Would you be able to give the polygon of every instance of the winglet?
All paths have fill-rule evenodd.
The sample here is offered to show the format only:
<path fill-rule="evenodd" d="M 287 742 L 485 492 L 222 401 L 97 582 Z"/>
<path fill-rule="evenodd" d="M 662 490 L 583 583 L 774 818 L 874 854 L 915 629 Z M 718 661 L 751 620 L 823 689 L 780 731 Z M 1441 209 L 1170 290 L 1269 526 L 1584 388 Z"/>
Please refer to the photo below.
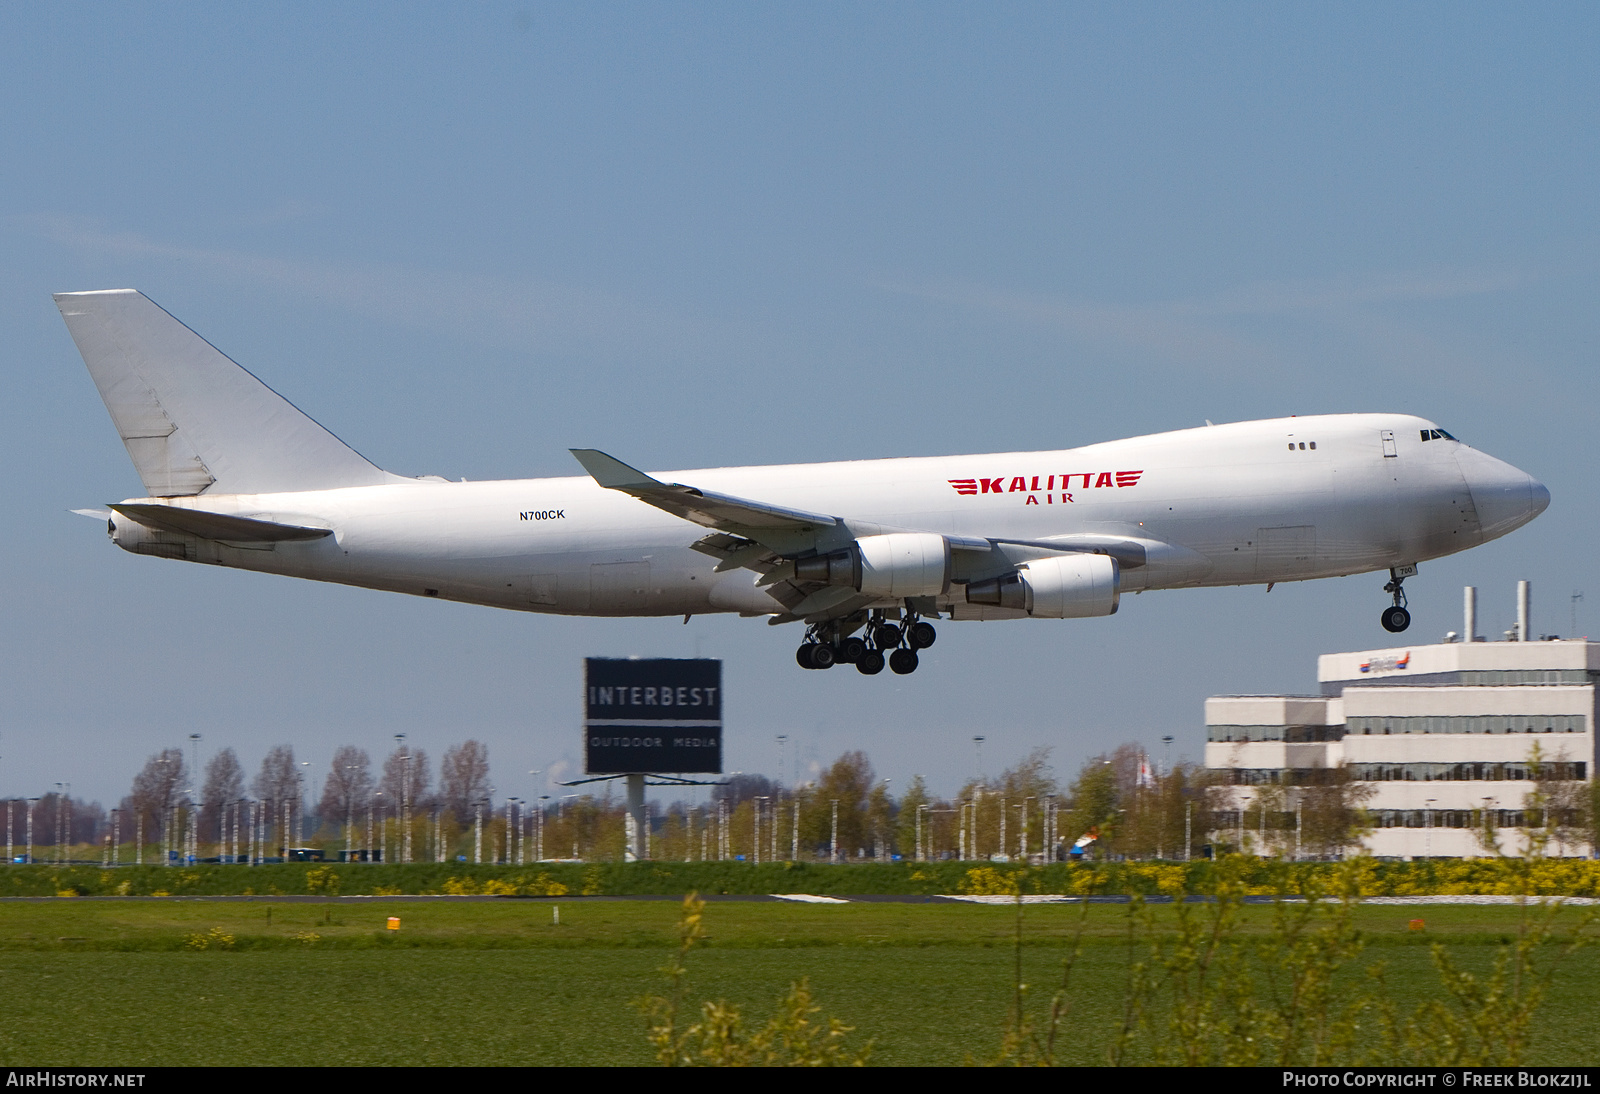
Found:
<path fill-rule="evenodd" d="M 609 489 L 616 489 L 628 492 L 667 485 L 599 450 L 587 449 L 570 449 L 573 455 L 600 486 Z"/>

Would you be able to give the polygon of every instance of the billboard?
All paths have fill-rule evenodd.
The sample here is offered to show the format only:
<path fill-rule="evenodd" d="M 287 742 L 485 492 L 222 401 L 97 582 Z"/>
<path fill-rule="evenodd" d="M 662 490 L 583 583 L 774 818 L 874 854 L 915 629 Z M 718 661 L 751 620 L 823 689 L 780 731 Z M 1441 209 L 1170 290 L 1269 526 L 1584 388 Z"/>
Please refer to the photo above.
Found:
<path fill-rule="evenodd" d="M 612 659 L 586 658 L 584 739 L 586 773 L 597 775 L 633 773 L 720 773 L 722 768 L 721 661 L 710 659 Z"/>

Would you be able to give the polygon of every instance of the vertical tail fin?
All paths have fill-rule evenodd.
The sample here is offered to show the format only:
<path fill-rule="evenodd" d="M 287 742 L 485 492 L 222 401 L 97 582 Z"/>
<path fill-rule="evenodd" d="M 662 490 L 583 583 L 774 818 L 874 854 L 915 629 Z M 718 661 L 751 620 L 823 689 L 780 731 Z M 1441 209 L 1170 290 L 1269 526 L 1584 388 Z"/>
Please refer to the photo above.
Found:
<path fill-rule="evenodd" d="M 53 297 L 123 440 L 150 497 L 300 491 L 407 481 L 376 467 L 138 291 L 125 289 L 57 294 Z"/>

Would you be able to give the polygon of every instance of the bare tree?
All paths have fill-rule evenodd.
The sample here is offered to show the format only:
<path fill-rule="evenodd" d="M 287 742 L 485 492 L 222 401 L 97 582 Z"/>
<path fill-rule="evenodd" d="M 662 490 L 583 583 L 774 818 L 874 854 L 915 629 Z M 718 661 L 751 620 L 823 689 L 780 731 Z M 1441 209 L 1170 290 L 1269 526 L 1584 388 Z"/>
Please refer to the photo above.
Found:
<path fill-rule="evenodd" d="M 252 791 L 264 803 L 269 830 L 275 825 L 278 830 L 278 840 L 285 855 L 295 837 L 289 825 L 293 823 L 293 815 L 301 805 L 302 793 L 301 779 L 291 745 L 279 745 L 271 749 L 264 759 L 259 773 L 252 783 Z M 289 816 L 285 816 L 285 803 L 289 804 Z"/>
<path fill-rule="evenodd" d="M 206 766 L 204 787 L 201 792 L 201 830 L 204 839 L 211 841 L 220 840 L 221 818 L 228 804 L 242 798 L 244 787 L 244 771 L 232 747 L 219 751 Z"/>
<path fill-rule="evenodd" d="M 169 748 L 151 756 L 134 779 L 130 794 L 123 807 L 131 811 L 131 816 L 144 816 L 146 835 L 152 838 L 165 827 L 170 808 L 179 802 L 188 780 L 181 748 Z"/>
<path fill-rule="evenodd" d="M 440 790 L 444 805 L 454 813 L 458 822 L 465 824 L 472 818 L 473 804 L 488 797 L 489 761 L 486 746 L 475 740 L 468 740 L 462 744 L 447 749 L 442 760 Z"/>
<path fill-rule="evenodd" d="M 282 819 L 281 815 L 284 802 L 298 804 L 301 796 L 300 779 L 292 748 L 287 744 L 273 747 L 264 759 L 260 771 L 252 783 L 252 792 L 266 804 L 268 818 L 281 825 Z"/>
<path fill-rule="evenodd" d="M 408 750 L 403 747 L 394 751 L 385 761 L 381 785 L 385 799 L 397 807 L 404 800 L 409 800 L 412 809 L 416 810 L 426 803 L 431 776 L 428 757 L 425 751 L 420 749 L 409 749 L 410 760 L 409 783 L 407 787 L 405 758 Z"/>
<path fill-rule="evenodd" d="M 339 747 L 334 755 L 329 774 L 325 783 L 319 809 L 322 818 L 342 827 L 351 821 L 366 809 L 373 790 L 373 782 L 370 759 L 366 751 L 351 745 Z"/>

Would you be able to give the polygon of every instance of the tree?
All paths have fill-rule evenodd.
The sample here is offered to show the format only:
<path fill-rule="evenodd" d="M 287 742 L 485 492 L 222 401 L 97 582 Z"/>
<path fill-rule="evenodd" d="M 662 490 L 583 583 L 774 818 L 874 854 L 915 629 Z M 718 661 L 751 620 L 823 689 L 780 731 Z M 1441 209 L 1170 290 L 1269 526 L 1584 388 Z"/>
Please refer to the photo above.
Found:
<path fill-rule="evenodd" d="M 366 810 L 373 790 L 373 782 L 370 759 L 366 751 L 350 745 L 336 749 L 325 784 L 318 812 L 325 822 L 331 822 L 341 827 L 358 822 L 355 818 Z"/>
<path fill-rule="evenodd" d="M 1070 787 L 1068 793 L 1068 802 L 1061 824 L 1061 837 L 1069 849 L 1083 835 L 1096 831 L 1103 840 L 1113 835 L 1119 800 L 1117 772 L 1111 758 L 1103 755 L 1087 761 Z"/>
<path fill-rule="evenodd" d="M 914 775 L 904 795 L 900 798 L 895 833 L 895 841 L 898 852 L 908 859 L 913 858 L 918 852 L 917 832 L 918 816 L 922 806 L 934 804 L 927 791 L 925 779 L 920 775 Z M 923 833 L 924 849 L 930 841 L 931 833 L 930 818 L 923 816 Z"/>
<path fill-rule="evenodd" d="M 403 802 L 408 802 L 414 812 L 426 805 L 431 777 L 427 753 L 420 749 L 408 749 L 403 746 L 394 751 L 385 761 L 381 787 L 385 799 L 397 810 Z M 408 785 L 406 756 L 410 756 Z"/>
<path fill-rule="evenodd" d="M 1299 809 L 1300 849 L 1302 853 L 1325 857 L 1339 856 L 1359 846 L 1370 825 L 1370 819 L 1363 805 L 1377 792 L 1372 784 L 1354 780 L 1346 766 L 1342 764 L 1333 768 L 1316 770 L 1310 784 L 1295 788 L 1294 793 Z"/>
<path fill-rule="evenodd" d="M 233 749 L 229 747 L 218 752 L 206 766 L 205 781 L 201 794 L 201 831 L 205 840 L 214 841 L 220 839 L 222 817 L 227 806 L 241 798 L 244 791 L 244 772 Z"/>
<path fill-rule="evenodd" d="M 130 821 L 143 816 L 147 839 L 151 838 L 164 829 L 170 809 L 180 801 L 182 789 L 188 781 L 181 748 L 169 748 L 151 756 L 134 779 L 130 794 L 123 807 L 129 811 Z"/>
<path fill-rule="evenodd" d="M 469 740 L 461 744 L 447 749 L 442 760 L 440 791 L 443 803 L 454 815 L 458 823 L 465 824 L 472 820 L 474 804 L 487 798 L 489 790 L 489 760 L 486 746 L 475 740 Z"/>
<path fill-rule="evenodd" d="M 301 792 L 300 776 L 291 745 L 279 745 L 271 749 L 264 759 L 259 773 L 252 784 L 252 793 L 273 807 L 279 807 L 285 801 L 297 801 Z"/>
<path fill-rule="evenodd" d="M 1562 749 L 1552 757 L 1546 757 L 1537 741 L 1530 750 L 1527 762 L 1529 778 L 1534 781 L 1534 789 L 1524 799 L 1525 825 L 1531 840 L 1538 843 L 1540 852 L 1546 854 L 1548 842 L 1554 841 L 1556 856 L 1563 856 L 1568 844 L 1582 844 L 1591 827 L 1590 808 L 1593 795 L 1591 782 L 1578 778 L 1578 768 Z"/>
<path fill-rule="evenodd" d="M 802 810 L 802 842 L 826 854 L 832 831 L 833 801 L 838 803 L 838 848 L 843 858 L 869 846 L 870 837 L 867 827 L 868 796 L 875 781 L 872 767 L 864 751 L 850 751 L 840 756 L 804 798 Z"/>
<path fill-rule="evenodd" d="M 1050 750 L 1047 746 L 1034 749 L 1019 763 L 1003 772 L 995 783 L 989 785 L 988 794 L 997 795 L 1008 811 L 1006 854 L 1014 854 L 1022 844 L 1023 820 L 1026 822 L 1027 846 L 1030 850 L 1042 847 L 1044 836 L 1044 808 L 1046 801 L 1057 794 L 1058 788 L 1049 760 Z"/>
<path fill-rule="evenodd" d="M 300 777 L 291 746 L 279 745 L 270 750 L 263 761 L 260 772 L 252 784 L 253 793 L 264 803 L 269 827 L 277 825 L 280 845 L 284 853 L 293 841 L 291 824 L 294 807 L 300 805 L 302 795 Z M 290 818 L 284 818 L 285 802 L 290 804 Z"/>
<path fill-rule="evenodd" d="M 866 826 L 864 850 L 875 857 L 892 855 L 895 851 L 894 839 L 897 810 L 895 800 L 889 795 L 886 781 L 875 781 L 868 795 L 866 813 Z"/>
<path fill-rule="evenodd" d="M 776 798 L 782 790 L 780 784 L 764 776 L 753 774 L 741 773 L 730 776 L 724 784 L 713 787 L 711 795 L 713 801 L 726 801 L 731 809 L 747 800 L 757 797 Z"/>

